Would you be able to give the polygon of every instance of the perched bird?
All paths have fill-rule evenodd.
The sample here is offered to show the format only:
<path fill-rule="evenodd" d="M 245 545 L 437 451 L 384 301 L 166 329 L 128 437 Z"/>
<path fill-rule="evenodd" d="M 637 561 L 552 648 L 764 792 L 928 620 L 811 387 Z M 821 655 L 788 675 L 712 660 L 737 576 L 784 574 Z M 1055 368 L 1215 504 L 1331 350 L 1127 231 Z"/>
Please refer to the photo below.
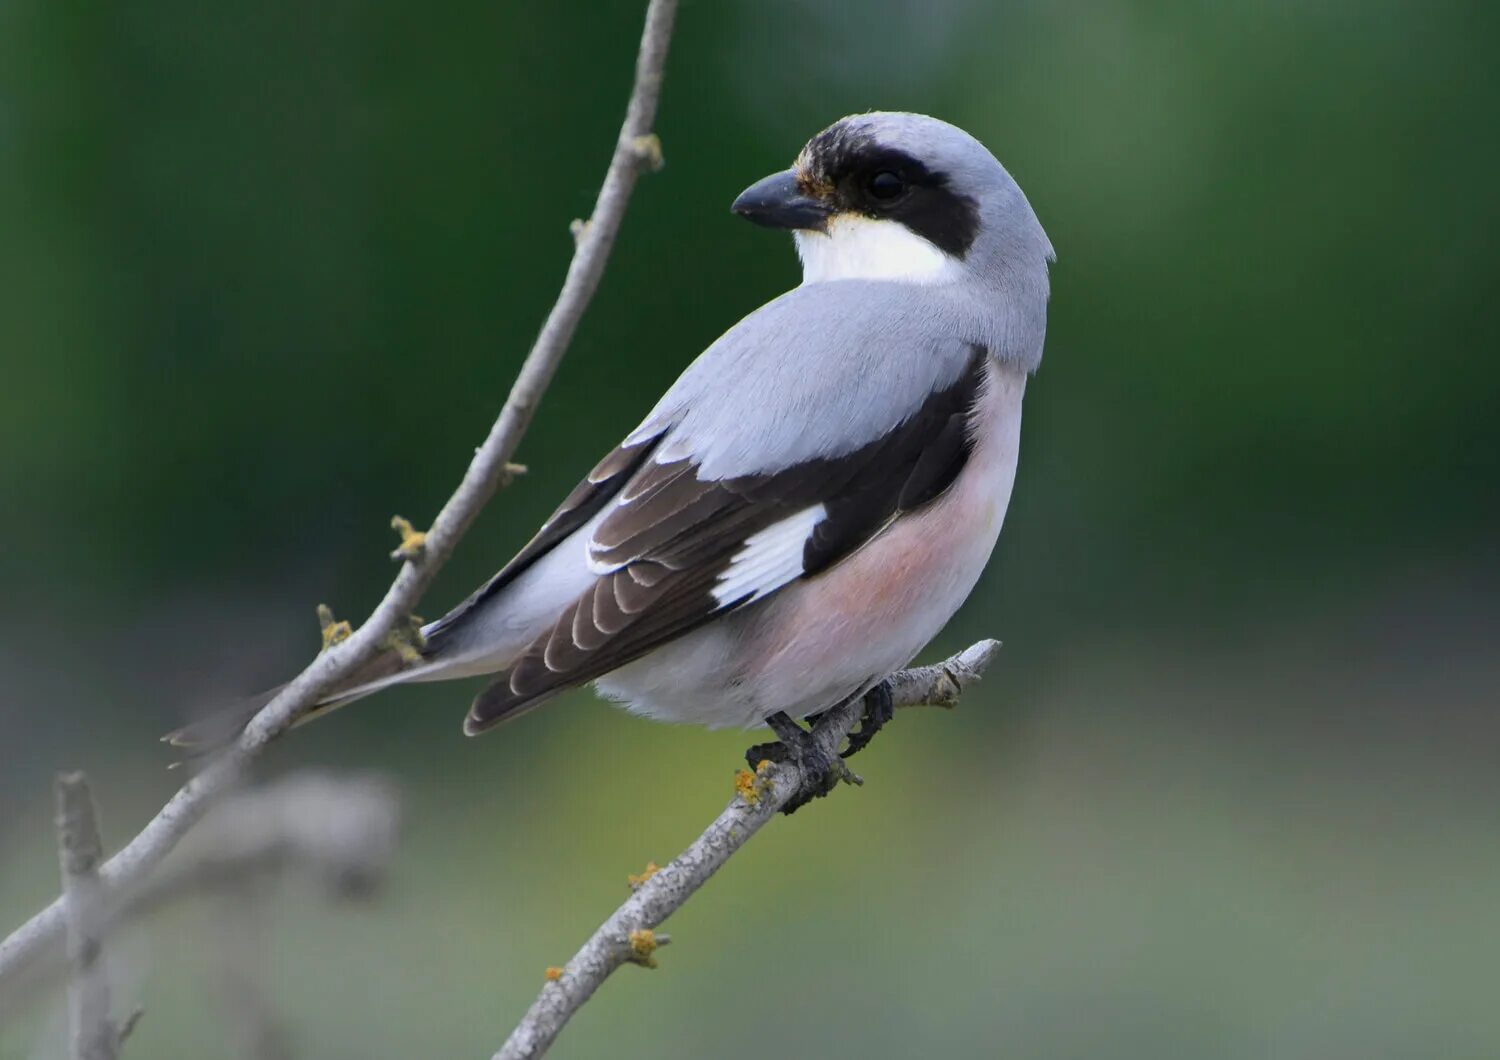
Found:
<path fill-rule="evenodd" d="M 733 212 L 759 225 L 793 231 L 804 282 L 738 322 L 691 364 L 635 429 L 585 477 L 517 556 L 452 612 L 425 627 L 420 662 L 384 655 L 315 714 L 397 683 L 495 675 L 473 703 L 463 729 L 476 735 L 587 682 L 639 715 L 716 727 L 772 724 L 779 736 L 796 741 L 789 724 L 876 688 L 934 637 L 971 592 L 996 542 L 1013 488 L 1024 386 L 1042 358 L 1053 248 L 1019 186 L 981 143 L 950 123 L 911 113 L 870 113 L 844 118 L 810 139 L 791 168 L 758 181 L 733 201 Z M 201 723 L 173 735 L 184 746 L 203 742 L 210 730 Z"/>

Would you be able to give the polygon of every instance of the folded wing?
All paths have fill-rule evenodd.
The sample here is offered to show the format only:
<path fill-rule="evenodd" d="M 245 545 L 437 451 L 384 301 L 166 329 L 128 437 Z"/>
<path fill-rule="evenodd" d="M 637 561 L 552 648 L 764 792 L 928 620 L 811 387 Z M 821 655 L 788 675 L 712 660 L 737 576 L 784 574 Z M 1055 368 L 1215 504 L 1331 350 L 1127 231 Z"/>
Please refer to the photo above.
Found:
<path fill-rule="evenodd" d="M 551 548 L 603 512 L 586 546 L 595 581 L 476 699 L 464 728 L 477 734 L 544 701 L 556 693 L 605 675 L 717 616 L 763 598 L 800 578 L 812 577 L 860 547 L 900 514 L 922 507 L 949 487 L 972 451 L 968 418 L 985 380 L 986 351 L 969 346 L 965 367 L 855 449 L 838 455 L 814 457 L 765 473 L 711 478 L 666 427 L 655 433 L 638 431 L 594 470 L 512 563 L 428 634 L 437 641 L 462 623 L 466 614 Z"/>

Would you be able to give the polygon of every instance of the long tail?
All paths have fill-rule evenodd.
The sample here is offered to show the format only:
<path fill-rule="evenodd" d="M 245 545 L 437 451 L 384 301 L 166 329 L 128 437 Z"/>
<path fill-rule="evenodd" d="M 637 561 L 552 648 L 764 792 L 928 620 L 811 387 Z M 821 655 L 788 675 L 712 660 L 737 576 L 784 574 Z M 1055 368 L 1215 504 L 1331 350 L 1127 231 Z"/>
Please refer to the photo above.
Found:
<path fill-rule="evenodd" d="M 287 686 L 282 685 L 216 710 L 166 735 L 161 739 L 172 746 L 185 749 L 195 756 L 211 753 L 234 741 L 253 717 Z M 407 664 L 395 651 L 384 651 L 351 675 L 334 691 L 301 716 L 293 727 L 300 726 L 390 685 L 413 679 L 427 664 Z"/>

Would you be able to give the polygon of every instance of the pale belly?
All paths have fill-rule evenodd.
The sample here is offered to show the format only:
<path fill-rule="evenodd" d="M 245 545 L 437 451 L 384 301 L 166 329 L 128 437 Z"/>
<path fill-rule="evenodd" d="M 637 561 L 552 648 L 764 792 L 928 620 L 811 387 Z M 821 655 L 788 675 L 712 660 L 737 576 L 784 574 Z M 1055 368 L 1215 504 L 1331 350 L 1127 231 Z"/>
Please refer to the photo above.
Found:
<path fill-rule="evenodd" d="M 939 632 L 972 591 L 997 541 L 1014 484 L 1025 373 L 1000 368 L 991 362 L 989 383 L 974 416 L 978 444 L 957 483 L 923 510 L 900 519 L 852 555 L 816 577 L 793 583 L 766 600 L 708 625 L 598 680 L 598 691 L 635 712 L 663 720 L 690 722 L 716 727 L 757 725 L 779 709 L 797 718 L 827 708 L 909 662 Z"/>

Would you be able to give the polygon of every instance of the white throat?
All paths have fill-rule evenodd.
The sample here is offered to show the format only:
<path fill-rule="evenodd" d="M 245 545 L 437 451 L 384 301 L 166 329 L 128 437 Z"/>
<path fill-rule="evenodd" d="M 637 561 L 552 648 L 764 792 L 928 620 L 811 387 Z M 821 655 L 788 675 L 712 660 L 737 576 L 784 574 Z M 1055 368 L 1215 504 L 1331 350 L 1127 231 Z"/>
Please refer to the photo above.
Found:
<path fill-rule="evenodd" d="M 897 221 L 879 220 L 843 213 L 830 219 L 826 233 L 800 230 L 794 233 L 794 241 L 803 266 L 803 284 L 845 279 L 892 280 L 924 285 L 944 283 L 958 278 L 962 272 L 959 262 Z"/>

